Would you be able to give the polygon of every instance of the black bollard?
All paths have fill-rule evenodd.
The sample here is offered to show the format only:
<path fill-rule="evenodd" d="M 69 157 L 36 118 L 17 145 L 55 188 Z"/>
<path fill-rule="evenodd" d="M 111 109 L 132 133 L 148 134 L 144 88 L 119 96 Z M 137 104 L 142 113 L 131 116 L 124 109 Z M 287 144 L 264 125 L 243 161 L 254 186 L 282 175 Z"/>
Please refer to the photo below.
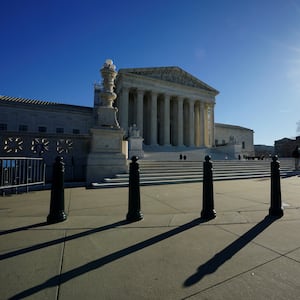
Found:
<path fill-rule="evenodd" d="M 131 158 L 132 162 L 130 163 L 129 176 L 129 193 L 128 212 L 126 218 L 127 221 L 132 222 L 138 221 L 142 219 L 143 219 L 143 214 L 141 213 L 140 206 L 140 179 L 139 168 L 139 164 L 137 163 L 138 157 L 134 156 Z"/>
<path fill-rule="evenodd" d="M 269 211 L 269 216 L 279 217 L 279 218 L 283 216 L 283 210 L 281 196 L 280 175 L 280 163 L 278 160 L 278 156 L 276 155 L 272 157 L 271 168 L 271 205 Z"/>
<path fill-rule="evenodd" d="M 203 206 L 201 214 L 201 218 L 207 220 L 208 220 L 212 219 L 216 217 L 216 212 L 214 208 L 214 204 L 213 183 L 213 171 L 212 173 L 213 168 L 211 160 L 211 157 L 207 155 L 205 158 L 205 162 L 203 164 Z"/>
<path fill-rule="evenodd" d="M 54 164 L 53 165 L 53 177 L 51 191 L 50 210 L 49 214 L 47 218 L 47 223 L 56 223 L 64 221 L 68 218 L 64 210 L 64 166 L 63 157 L 61 157 L 57 156 Z"/>

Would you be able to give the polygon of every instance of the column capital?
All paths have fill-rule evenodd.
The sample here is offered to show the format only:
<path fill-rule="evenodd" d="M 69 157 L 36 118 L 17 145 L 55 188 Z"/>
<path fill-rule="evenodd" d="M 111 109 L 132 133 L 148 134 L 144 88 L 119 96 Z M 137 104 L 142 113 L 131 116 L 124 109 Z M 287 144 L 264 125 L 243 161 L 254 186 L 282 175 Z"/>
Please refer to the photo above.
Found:
<path fill-rule="evenodd" d="M 184 97 L 182 96 L 177 96 L 177 100 L 181 102 L 185 101 L 184 100 Z"/>
<path fill-rule="evenodd" d="M 201 109 L 207 109 L 211 107 L 212 107 L 211 103 L 205 101 L 201 101 L 200 104 Z"/>
<path fill-rule="evenodd" d="M 139 96 L 144 94 L 146 92 L 142 89 L 136 89 L 137 95 L 139 95 Z"/>
<path fill-rule="evenodd" d="M 123 91 L 129 91 L 130 89 L 130 87 L 126 86 L 122 86 L 121 89 Z"/>
<path fill-rule="evenodd" d="M 204 102 L 206 108 L 210 108 L 213 107 L 213 104 L 208 102 Z"/>

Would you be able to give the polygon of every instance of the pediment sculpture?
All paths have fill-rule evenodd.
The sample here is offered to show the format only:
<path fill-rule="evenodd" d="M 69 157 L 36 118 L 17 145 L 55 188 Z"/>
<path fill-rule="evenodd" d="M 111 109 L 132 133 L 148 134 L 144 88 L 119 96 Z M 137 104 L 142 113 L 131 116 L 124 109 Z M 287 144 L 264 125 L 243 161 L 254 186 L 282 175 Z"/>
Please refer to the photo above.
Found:
<path fill-rule="evenodd" d="M 171 82 L 186 86 L 207 90 L 213 92 L 218 93 L 218 91 L 203 82 L 190 74 L 178 67 L 158 67 L 156 68 L 143 68 L 129 69 L 125 69 L 118 71 L 121 73 L 130 73 L 143 76 Z"/>

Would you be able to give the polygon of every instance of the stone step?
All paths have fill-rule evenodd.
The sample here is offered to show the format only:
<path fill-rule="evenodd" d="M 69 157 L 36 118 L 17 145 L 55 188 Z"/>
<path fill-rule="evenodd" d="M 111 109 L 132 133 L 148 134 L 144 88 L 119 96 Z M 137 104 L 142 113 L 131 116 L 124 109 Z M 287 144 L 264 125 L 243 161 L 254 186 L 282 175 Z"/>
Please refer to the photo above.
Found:
<path fill-rule="evenodd" d="M 202 173 L 204 168 L 192 169 L 187 168 L 183 169 L 165 168 L 158 168 L 146 169 L 140 168 L 140 174 L 163 173 Z M 261 167 L 256 167 L 258 168 L 253 167 L 249 167 L 245 168 L 241 167 L 241 168 L 234 167 L 230 168 L 225 168 L 214 166 L 213 169 L 214 173 L 226 170 L 226 172 L 235 172 L 244 171 L 249 172 L 259 170 L 269 170 L 270 168 L 269 166 L 265 168 Z M 281 166 L 281 170 L 290 170 L 294 168 L 292 168 L 288 166 Z"/>
<path fill-rule="evenodd" d="M 140 167 L 141 172 L 145 173 L 152 172 L 153 169 L 155 172 L 166 171 L 183 172 L 181 171 L 188 170 L 188 172 L 198 171 L 202 171 L 203 167 L 203 162 L 192 163 L 180 163 L 182 162 L 174 163 L 175 162 L 170 163 L 166 162 L 165 164 L 154 162 L 152 164 L 141 162 Z M 237 162 L 217 162 L 213 162 L 213 170 L 220 170 L 224 169 L 229 170 L 238 170 L 242 169 L 251 170 L 261 169 L 265 170 L 266 169 L 270 169 L 270 162 L 259 161 L 255 162 L 251 161 L 243 162 L 235 161 Z M 284 169 L 289 169 L 293 167 L 290 161 L 284 161 L 281 165 L 281 169 L 286 168 Z"/>
<path fill-rule="evenodd" d="M 164 178 L 164 179 L 155 179 L 149 180 L 151 179 L 145 179 L 140 181 L 140 186 L 154 185 L 171 184 L 189 183 L 202 182 L 202 177 L 197 177 L 193 178 L 180 178 L 174 179 L 176 178 L 168 179 Z M 264 174 L 260 173 L 258 174 L 247 174 L 232 176 L 226 176 L 214 177 L 214 181 L 231 180 L 243 179 L 260 178 L 265 178 L 271 176 L 268 174 Z M 103 188 L 124 187 L 128 187 L 128 179 L 127 181 L 115 182 L 111 182 L 93 183 L 92 186 L 94 188 Z"/>
<path fill-rule="evenodd" d="M 203 179 L 203 162 L 196 162 L 197 167 L 194 162 L 174 162 L 140 161 L 140 185 L 169 184 L 195 182 L 201 182 Z M 213 175 L 214 181 L 255 178 L 262 178 L 270 176 L 270 161 L 219 161 L 217 162 L 213 162 Z M 100 183 L 94 183 L 93 188 L 115 187 L 128 186 L 129 176 L 128 174 L 118 174 L 114 177 L 105 179 Z M 281 164 L 281 175 L 284 176 L 293 170 L 293 160 L 283 160 Z"/>
<path fill-rule="evenodd" d="M 141 168 L 142 166 L 149 167 L 160 167 L 158 166 L 167 167 L 165 166 L 182 167 L 186 166 L 189 167 L 202 167 L 203 165 L 203 161 L 150 161 L 140 160 L 138 162 Z M 251 160 L 247 161 L 229 160 L 218 160 L 216 161 L 212 161 L 213 165 L 216 166 L 238 166 L 236 167 L 243 166 L 270 166 L 271 162 L 271 160 Z M 293 166 L 293 161 L 290 159 L 287 159 L 280 161 L 281 166 Z"/>
<path fill-rule="evenodd" d="M 155 178 L 159 179 L 178 178 L 203 178 L 203 172 L 175 172 L 177 173 L 171 172 L 167 173 L 167 172 L 162 173 L 156 172 L 158 173 L 140 173 L 140 179 L 141 181 Z M 260 174 L 264 176 L 270 176 L 270 170 L 251 170 L 253 171 L 247 170 L 214 170 L 213 173 L 214 178 L 225 177 L 236 176 L 251 175 L 258 175 Z M 113 178 L 106 178 L 104 182 L 113 182 L 124 181 L 128 180 L 129 176 L 128 174 L 118 174 Z M 280 171 L 284 174 L 290 171 L 289 169 L 283 169 Z"/>
<path fill-rule="evenodd" d="M 140 177 L 140 181 L 142 182 L 152 180 L 159 180 L 161 181 L 166 180 L 189 179 L 197 179 L 202 180 L 203 176 L 201 173 L 193 175 L 189 174 L 184 174 L 174 175 L 166 174 L 162 176 L 156 175 L 154 174 L 148 175 L 141 174 Z M 217 179 L 221 177 L 224 178 L 237 176 L 250 175 L 262 175 L 269 176 L 270 172 L 266 171 L 263 171 L 259 172 L 251 172 L 253 173 L 245 172 L 226 172 L 214 173 L 214 179 Z M 105 182 L 128 182 L 129 178 L 128 176 L 126 177 L 111 178 L 107 178 L 106 177 Z"/>
<path fill-rule="evenodd" d="M 148 178 L 152 178 L 181 177 L 201 177 L 202 179 L 202 172 L 198 172 L 190 173 L 187 172 L 183 173 L 151 173 L 143 174 L 145 173 L 140 173 L 140 179 Z M 264 170 L 253 170 L 252 172 L 239 170 L 237 171 L 226 171 L 226 172 L 221 170 L 217 171 L 215 169 L 213 173 L 214 177 L 215 177 L 223 175 L 226 176 L 236 175 L 249 174 L 258 174 L 263 173 L 270 174 L 270 171 Z M 105 181 L 110 181 L 115 180 L 115 181 L 127 179 L 129 178 L 129 174 L 118 174 L 113 178 L 106 178 Z"/>

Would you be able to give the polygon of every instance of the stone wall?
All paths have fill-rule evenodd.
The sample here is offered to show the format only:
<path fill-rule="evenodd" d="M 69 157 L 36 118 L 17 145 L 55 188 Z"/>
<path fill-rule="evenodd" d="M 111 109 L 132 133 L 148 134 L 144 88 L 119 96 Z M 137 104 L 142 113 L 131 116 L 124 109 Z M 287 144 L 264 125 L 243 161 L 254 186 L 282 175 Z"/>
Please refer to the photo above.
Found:
<path fill-rule="evenodd" d="M 1 132 L 0 141 L 0 157 L 43 157 L 46 164 L 46 182 L 52 181 L 52 166 L 56 157 L 59 155 L 64 157 L 65 167 L 65 181 L 85 181 L 86 165 L 87 155 L 89 151 L 90 143 L 90 136 L 88 135 L 46 134 L 31 133 L 9 132 Z"/>
<path fill-rule="evenodd" d="M 225 124 L 215 123 L 215 143 L 216 147 L 220 146 L 233 145 L 241 145 L 241 156 L 254 156 L 253 134 L 253 130 L 246 128 L 238 126 Z"/>
<path fill-rule="evenodd" d="M 54 134 L 58 133 L 61 134 L 88 134 L 93 122 L 93 108 L 78 106 L 52 103 L 19 98 L 15 98 L 3 96 L 0 96 L 0 104 L 1 108 L 0 113 L 0 124 L 2 127 L 6 125 L 6 131 L 11 132 L 21 132 L 22 134 L 28 132 L 40 132 Z"/>
<path fill-rule="evenodd" d="M 64 156 L 65 165 L 65 181 L 85 181 L 86 165 L 87 156 L 91 137 L 89 132 L 94 121 L 93 112 L 93 108 L 28 99 L 4 96 L 0 96 L 0 156 L 5 157 L 40 157 L 44 158 L 46 165 L 46 181 L 51 181 L 52 177 L 52 165 L 57 155 Z"/>

